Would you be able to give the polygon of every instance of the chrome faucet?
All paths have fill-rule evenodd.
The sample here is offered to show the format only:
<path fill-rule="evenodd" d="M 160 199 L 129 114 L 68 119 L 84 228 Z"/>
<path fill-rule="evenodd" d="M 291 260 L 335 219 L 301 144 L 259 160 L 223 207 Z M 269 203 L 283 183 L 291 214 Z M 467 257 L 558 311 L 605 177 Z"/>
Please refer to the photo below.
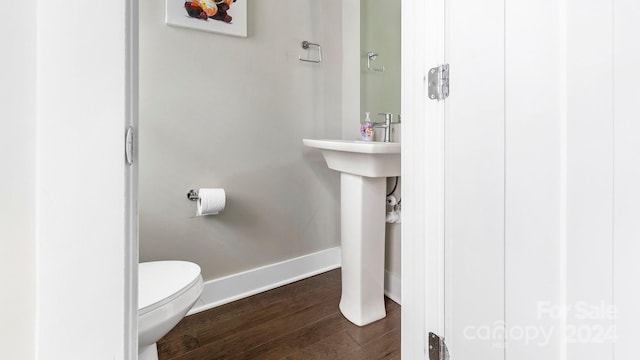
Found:
<path fill-rule="evenodd" d="M 385 117 L 385 121 L 383 122 L 376 122 L 372 124 L 374 128 L 383 128 L 385 129 L 383 142 L 391 142 L 391 125 L 393 122 L 393 114 L 389 113 L 379 113 L 379 115 L 384 115 Z"/>

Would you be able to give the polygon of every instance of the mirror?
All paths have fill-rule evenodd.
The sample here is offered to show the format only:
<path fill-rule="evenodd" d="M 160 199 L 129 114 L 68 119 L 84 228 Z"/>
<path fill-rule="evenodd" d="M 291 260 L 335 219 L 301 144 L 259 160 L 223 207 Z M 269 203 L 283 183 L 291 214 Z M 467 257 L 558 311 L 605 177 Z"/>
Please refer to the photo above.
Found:
<path fill-rule="evenodd" d="M 365 0 L 360 2 L 360 51 L 361 65 L 360 88 L 360 108 L 361 114 L 360 119 L 364 118 L 364 112 L 370 112 L 374 121 L 382 121 L 382 117 L 377 113 L 393 113 L 395 122 L 400 111 L 401 75 L 400 71 L 401 61 L 401 1 Z"/>

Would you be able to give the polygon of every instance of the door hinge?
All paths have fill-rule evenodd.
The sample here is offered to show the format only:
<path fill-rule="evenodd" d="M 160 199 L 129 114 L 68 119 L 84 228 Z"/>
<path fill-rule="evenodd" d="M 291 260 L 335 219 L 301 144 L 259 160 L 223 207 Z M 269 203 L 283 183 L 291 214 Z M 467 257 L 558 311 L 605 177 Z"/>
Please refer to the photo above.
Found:
<path fill-rule="evenodd" d="M 125 159 L 127 164 L 131 166 L 133 163 L 133 155 L 134 143 L 133 145 L 134 137 L 134 131 L 132 127 L 131 126 L 127 128 L 125 136 Z"/>
<path fill-rule="evenodd" d="M 430 68 L 428 75 L 428 95 L 430 99 L 435 100 L 441 100 L 446 99 L 449 95 L 449 64 L 445 64 L 434 68 Z"/>
<path fill-rule="evenodd" d="M 437 335 L 431 332 L 430 331 L 428 340 L 429 346 L 429 360 L 449 360 L 449 354 L 448 349 L 444 340 L 444 338 L 441 338 Z"/>

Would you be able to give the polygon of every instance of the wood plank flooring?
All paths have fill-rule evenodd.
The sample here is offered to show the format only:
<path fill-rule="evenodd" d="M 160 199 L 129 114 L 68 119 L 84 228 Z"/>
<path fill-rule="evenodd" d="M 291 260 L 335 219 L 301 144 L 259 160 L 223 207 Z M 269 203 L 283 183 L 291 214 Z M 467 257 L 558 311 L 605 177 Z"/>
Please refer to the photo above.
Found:
<path fill-rule="evenodd" d="M 338 269 L 184 318 L 174 329 L 158 342 L 159 360 L 268 359 L 293 359 L 369 360 L 400 359 L 400 306 L 385 297 L 387 317 L 365 327 L 357 327 L 343 317 L 338 308 L 341 289 L 340 273 Z"/>

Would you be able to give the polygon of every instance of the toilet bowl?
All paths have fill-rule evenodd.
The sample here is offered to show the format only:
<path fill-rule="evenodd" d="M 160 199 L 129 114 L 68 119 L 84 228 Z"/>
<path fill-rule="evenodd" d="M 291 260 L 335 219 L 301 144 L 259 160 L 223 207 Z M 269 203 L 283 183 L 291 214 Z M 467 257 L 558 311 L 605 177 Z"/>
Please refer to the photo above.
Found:
<path fill-rule="evenodd" d="M 184 261 L 157 261 L 153 262 L 140 263 L 138 269 L 138 360 L 157 360 L 158 356 L 156 342 L 170 331 L 186 314 L 196 302 L 203 290 L 203 283 L 200 267 L 196 264 Z"/>

